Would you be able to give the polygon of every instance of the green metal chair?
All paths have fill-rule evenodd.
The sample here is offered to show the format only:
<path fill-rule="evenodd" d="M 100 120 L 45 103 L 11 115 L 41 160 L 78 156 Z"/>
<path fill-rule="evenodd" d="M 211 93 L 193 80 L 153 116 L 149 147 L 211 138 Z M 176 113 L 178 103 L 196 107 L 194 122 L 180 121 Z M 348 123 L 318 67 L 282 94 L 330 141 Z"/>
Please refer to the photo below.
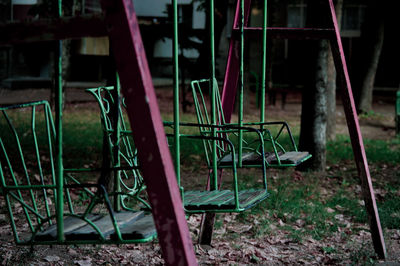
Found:
<path fill-rule="evenodd" d="M 257 128 L 263 134 L 263 142 L 259 142 L 258 138 L 247 136 L 247 139 L 243 139 L 243 152 L 236 154 L 236 159 L 242 167 L 261 167 L 261 162 L 265 161 L 267 167 L 282 168 L 287 167 L 296 166 L 312 157 L 308 152 L 299 152 L 290 129 L 287 123 L 283 121 L 277 122 L 267 122 L 243 123 L 244 126 Z M 209 112 L 208 111 L 209 108 L 203 90 L 209 89 L 209 79 L 195 80 L 191 83 L 194 102 L 198 123 L 206 126 L 199 126 L 201 136 L 209 136 L 211 133 Z M 217 82 L 214 78 L 213 87 L 214 85 L 217 115 L 217 123 L 219 130 L 218 134 L 227 138 L 234 136 L 238 136 L 239 132 L 224 132 L 226 126 L 238 126 L 238 124 L 227 124 L 225 120 L 219 91 Z M 220 168 L 230 164 L 232 160 L 232 155 L 226 153 L 224 145 L 218 145 L 218 164 Z M 208 159 L 211 152 L 211 143 L 208 141 L 204 141 L 204 150 Z M 264 148 L 264 157 L 261 153 L 261 148 Z M 210 159 L 208 164 L 211 166 Z M 283 135 L 287 136 L 286 140 Z"/>
<path fill-rule="evenodd" d="M 180 135 L 182 141 L 188 139 L 192 144 L 195 140 L 207 143 L 214 141 L 217 142 L 217 146 L 224 147 L 225 153 L 230 155 L 234 159 L 224 165 L 223 171 L 219 166 L 215 175 L 211 166 L 209 171 L 210 181 L 207 190 L 188 190 L 181 187 L 185 212 L 190 213 L 215 213 L 242 212 L 256 205 L 261 202 L 269 196 L 267 188 L 266 166 L 264 161 L 260 163 L 260 174 L 257 173 L 257 179 L 263 183 L 259 186 L 255 186 L 250 188 L 244 188 L 240 186 L 241 178 L 238 167 L 238 162 L 236 159 L 235 147 L 229 139 L 219 136 L 214 137 L 210 136 L 187 134 Z M 260 142 L 263 141 L 261 133 L 257 129 L 243 127 L 242 130 L 246 132 L 252 133 L 258 136 Z M 204 125 L 188 123 L 180 123 L 181 128 L 189 127 L 196 128 L 206 126 L 210 128 L 214 126 L 210 125 Z M 225 126 L 223 133 L 232 132 L 237 132 L 238 127 L 234 126 Z M 206 164 L 209 166 L 211 158 L 206 153 Z M 228 185 L 222 188 L 222 181 Z M 263 155 L 263 145 L 260 150 Z M 196 161 L 197 165 L 202 162 Z M 173 137 L 172 133 L 170 136 Z"/>
<path fill-rule="evenodd" d="M 130 137 L 132 133 L 126 126 L 123 115 L 125 107 L 123 101 L 114 87 L 100 87 L 98 88 L 86 89 L 95 97 L 100 108 L 100 113 L 103 131 L 106 140 L 104 145 L 108 146 L 110 151 L 115 150 L 118 142 L 122 149 L 119 149 L 119 156 L 121 156 L 123 162 L 125 161 L 131 169 L 127 169 L 118 170 L 123 173 L 121 176 L 127 179 L 137 179 L 134 183 L 139 185 L 131 190 L 126 186 L 122 186 L 131 194 L 135 196 L 144 203 L 147 203 L 137 195 L 144 189 L 143 180 L 138 169 L 139 165 L 136 155 L 135 146 L 133 141 Z M 268 196 L 265 169 L 260 169 L 263 180 L 263 187 L 244 190 L 239 190 L 238 174 L 236 168 L 236 163 L 231 162 L 229 166 L 225 166 L 227 174 L 229 167 L 232 177 L 232 189 L 204 191 L 186 191 L 181 188 L 185 211 L 189 213 L 220 212 L 240 212 L 250 208 L 264 199 Z M 213 137 L 185 134 L 180 137 L 190 139 L 191 141 L 200 140 L 206 140 L 211 141 Z M 121 169 L 121 165 L 118 162 L 118 154 L 114 153 L 112 161 L 111 169 Z M 222 138 L 216 137 L 216 141 L 224 143 L 228 150 L 235 148 L 230 141 Z M 119 106 L 118 109 L 119 124 L 115 123 L 117 115 L 113 110 L 116 110 L 115 106 Z M 164 125 L 169 128 L 173 127 L 173 123 L 165 122 Z M 181 123 L 182 127 L 198 126 L 198 124 L 193 125 Z M 235 156 L 235 152 L 231 152 L 231 156 Z M 126 182 L 120 177 L 121 183 Z M 256 130 L 251 129 L 249 130 L 256 132 Z M 118 139 L 114 134 L 119 135 Z M 114 128 L 118 128 L 117 132 Z"/>
<path fill-rule="evenodd" d="M 56 173 L 56 164 L 61 162 L 61 158 L 57 158 L 55 148 L 55 141 L 56 135 L 50 105 L 45 101 L 35 102 L 4 107 L 0 107 L 0 171 L 1 193 L 4 198 L 16 244 L 20 245 L 57 244 L 114 244 L 147 242 L 155 238 L 156 232 L 152 216 L 144 211 L 125 211 L 115 212 L 111 205 L 108 193 L 101 183 L 80 183 L 76 176 L 80 171 L 76 169 L 72 172 L 64 171 L 64 179 L 60 179 Z M 62 213 L 58 207 L 57 203 L 62 196 Z M 62 193 L 58 195 L 60 186 L 64 188 Z"/>
<path fill-rule="evenodd" d="M 137 152 L 132 137 L 132 132 L 128 127 L 124 118 L 125 108 L 124 99 L 119 96 L 119 91 L 112 86 L 107 87 L 100 87 L 87 89 L 88 92 L 94 96 L 100 109 L 100 115 L 104 141 L 102 146 L 105 151 L 103 154 L 103 159 L 107 165 L 104 164 L 103 171 L 108 171 L 110 174 L 113 169 L 114 177 L 114 191 L 124 192 L 116 196 L 115 202 L 120 203 L 122 208 L 128 210 L 130 209 L 125 202 L 133 197 L 144 205 L 143 208 L 150 209 L 150 205 L 146 199 L 144 182 L 141 174 L 139 170 L 139 164 L 137 156 Z"/>

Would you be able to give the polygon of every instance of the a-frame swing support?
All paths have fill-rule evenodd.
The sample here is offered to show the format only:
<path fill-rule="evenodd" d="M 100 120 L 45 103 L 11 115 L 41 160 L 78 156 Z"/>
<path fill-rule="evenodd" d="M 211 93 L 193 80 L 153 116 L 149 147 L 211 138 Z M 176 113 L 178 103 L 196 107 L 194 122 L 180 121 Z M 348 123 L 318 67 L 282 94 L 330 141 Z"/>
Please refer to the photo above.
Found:
<path fill-rule="evenodd" d="M 339 81 L 342 100 L 356 164 L 361 183 L 363 196 L 369 220 L 370 228 L 375 251 L 382 260 L 386 257 L 386 249 L 374 193 L 362 137 L 359 124 L 349 76 L 348 72 L 336 16 L 333 0 L 319 0 L 319 5 L 321 8 L 320 16 L 326 16 L 328 21 L 328 28 L 279 28 L 267 27 L 266 32 L 270 38 L 293 39 L 304 39 L 313 40 L 326 39 L 330 40 L 336 70 Z M 233 111 L 239 75 L 240 58 L 235 51 L 239 45 L 239 27 L 238 21 L 240 8 L 238 3 L 236 10 L 235 20 L 233 26 L 233 38 L 231 39 L 223 90 L 222 95 L 222 103 L 226 121 L 229 121 Z M 256 36 L 259 40 L 265 32 L 262 28 L 253 28 L 247 27 L 247 17 L 250 10 L 251 0 L 240 0 L 237 2 L 244 1 L 244 11 L 245 15 L 244 26 L 247 34 Z M 208 235 L 213 222 L 207 221 L 204 225 L 209 225 L 208 232 L 203 232 Z M 265 78 L 263 78 L 263 85 L 265 90 Z M 263 75 L 265 75 L 265 67 L 263 66 Z M 261 104 L 261 109 L 264 110 L 264 104 Z M 211 241 L 211 237 L 205 237 Z"/>

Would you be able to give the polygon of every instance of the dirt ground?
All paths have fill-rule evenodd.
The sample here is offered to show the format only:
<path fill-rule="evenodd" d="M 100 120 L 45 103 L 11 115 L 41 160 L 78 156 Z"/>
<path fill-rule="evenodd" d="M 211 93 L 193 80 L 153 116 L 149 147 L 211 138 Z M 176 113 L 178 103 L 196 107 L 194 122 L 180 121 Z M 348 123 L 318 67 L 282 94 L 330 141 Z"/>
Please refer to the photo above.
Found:
<path fill-rule="evenodd" d="M 314 265 L 333 264 L 337 265 L 354 263 L 354 256 L 369 256 L 373 251 L 368 225 L 349 221 L 347 227 L 343 228 L 328 238 L 317 241 L 309 237 L 300 242 L 293 242 L 289 236 L 282 229 L 285 225 L 283 221 L 274 217 L 264 217 L 254 216 L 254 224 L 245 224 L 240 222 L 236 214 L 221 215 L 223 224 L 215 231 L 212 246 L 200 246 L 195 243 L 194 247 L 199 264 L 206 265 L 297 265 L 301 264 Z M 136 245 L 110 246 L 57 246 L 53 247 L 45 246 L 34 247 L 33 253 L 29 247 L 16 247 L 12 240 L 11 227 L 5 214 L 0 214 L 0 264 L 5 265 L 159 265 L 164 264 L 158 242 Z M 361 129 L 364 138 L 379 139 L 389 139 L 395 136 L 393 99 L 381 98 L 374 103 L 374 114 L 360 118 Z M 289 95 L 287 104 L 283 110 L 280 105 L 279 98 L 276 106 L 268 106 L 267 116 L 276 119 L 288 120 L 291 125 L 299 125 L 301 109 L 298 95 Z M 400 229 L 392 229 L 387 231 L 385 235 L 390 237 L 386 240 L 389 255 L 387 262 L 376 260 L 370 262 L 385 265 L 400 265 Z M 272 234 L 252 238 L 250 232 L 261 219 L 271 219 Z M 157 94 L 162 112 L 171 112 L 172 94 L 170 90 L 158 90 Z M 337 110 L 337 133 L 345 135 L 347 130 L 343 110 L 339 103 Z M 194 242 L 197 238 L 200 220 L 200 215 L 189 216 L 188 223 Z M 75 99 L 71 97 L 69 105 L 78 104 L 79 108 L 85 108 L 83 103 L 77 103 L 76 99 L 81 99 L 79 91 Z M 247 113 L 254 117 L 258 110 L 253 107 L 247 109 Z M 331 253 L 328 249 L 321 247 L 334 247 L 335 252 Z M 3 91 L 0 96 L 4 100 L 8 94 Z M 4 203 L 2 199 L 0 208 L 4 211 Z M 370 261 L 360 260 L 367 265 Z M 14 95 L 15 99 L 21 100 L 19 96 Z M 346 221 L 346 217 L 337 217 Z M 231 237 L 232 232 L 237 237 Z M 9 101 L 13 97 L 7 97 Z"/>

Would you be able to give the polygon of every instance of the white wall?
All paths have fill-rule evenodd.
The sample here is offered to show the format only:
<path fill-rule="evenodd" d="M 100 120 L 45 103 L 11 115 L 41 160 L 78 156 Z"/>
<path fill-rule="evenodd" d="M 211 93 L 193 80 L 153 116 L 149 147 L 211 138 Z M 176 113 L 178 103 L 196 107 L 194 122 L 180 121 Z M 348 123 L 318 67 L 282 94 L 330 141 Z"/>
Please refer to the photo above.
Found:
<path fill-rule="evenodd" d="M 172 4 L 172 0 L 132 0 L 134 1 L 134 5 L 137 16 L 141 16 L 160 17 L 167 17 L 167 6 L 168 4 Z M 178 4 L 190 4 L 192 0 L 178 0 Z"/>
<path fill-rule="evenodd" d="M 206 19 L 206 15 L 204 11 L 198 11 L 198 8 L 200 4 L 199 2 L 195 2 L 193 5 L 193 18 L 192 25 L 193 29 L 205 29 Z"/>
<path fill-rule="evenodd" d="M 12 0 L 12 4 L 15 5 L 33 5 L 37 4 L 37 0 Z"/>
<path fill-rule="evenodd" d="M 172 39 L 170 38 L 165 38 L 157 41 L 155 44 L 153 55 L 156 58 L 172 58 Z M 199 52 L 196 49 L 193 48 L 189 49 L 183 49 L 184 56 L 187 58 L 196 58 L 199 56 Z"/>
<path fill-rule="evenodd" d="M 148 17 L 162 17 L 164 18 L 168 16 L 167 11 L 167 6 L 173 2 L 170 0 L 133 0 L 135 9 L 137 16 Z M 157 41 L 154 48 L 153 56 L 157 58 L 172 58 L 172 40 L 169 38 L 165 38 Z M 205 24 L 206 16 L 204 11 L 198 11 L 199 2 L 195 2 L 193 5 L 193 20 L 192 25 L 193 29 L 205 29 Z M 199 54 L 197 50 L 193 49 L 185 49 L 184 52 L 185 56 L 189 58 L 197 58 Z M 178 0 L 178 4 L 191 4 L 193 0 Z"/>

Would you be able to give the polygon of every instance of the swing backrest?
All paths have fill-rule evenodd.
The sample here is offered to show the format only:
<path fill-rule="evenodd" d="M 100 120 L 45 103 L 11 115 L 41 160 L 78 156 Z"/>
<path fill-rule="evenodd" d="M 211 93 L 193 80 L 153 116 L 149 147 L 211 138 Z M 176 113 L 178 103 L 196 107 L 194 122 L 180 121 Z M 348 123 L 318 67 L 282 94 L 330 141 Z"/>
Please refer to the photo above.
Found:
<path fill-rule="evenodd" d="M 225 120 L 223 112 L 221 99 L 218 86 L 216 79 L 213 80 L 212 84 L 210 84 L 210 79 L 203 79 L 201 80 L 196 80 L 191 82 L 192 93 L 194 102 L 197 119 L 199 125 L 200 134 L 207 137 L 211 136 L 212 131 L 211 127 L 206 125 L 211 125 L 212 120 L 211 113 L 210 99 L 211 95 L 211 86 L 214 86 L 214 93 L 216 105 L 216 125 L 225 125 Z M 212 145 L 210 140 L 204 140 L 203 142 L 206 159 L 209 166 L 211 162 L 210 155 L 212 152 Z M 217 143 L 217 157 L 220 158 L 226 153 L 225 144 L 219 141 Z M 208 95 L 205 95 L 204 91 L 208 91 Z M 227 137 L 227 135 L 222 136 L 219 133 L 220 137 Z"/>
<path fill-rule="evenodd" d="M 31 236 L 54 223 L 56 211 L 55 207 L 57 194 L 56 190 L 55 139 L 55 129 L 49 102 L 41 101 L 11 106 L 0 107 L 0 173 L 1 189 L 9 216 L 16 243 L 22 242 L 21 234 L 25 234 L 29 231 Z M 74 208 L 71 197 L 72 193 L 69 189 L 65 189 L 65 207 L 69 213 L 74 213 Z M 66 177 L 65 182 L 76 183 Z"/>
<path fill-rule="evenodd" d="M 88 89 L 86 90 L 94 96 L 100 109 L 100 115 L 103 133 L 106 142 L 102 145 L 108 145 L 108 150 L 110 153 L 111 163 L 111 167 L 115 167 L 117 162 L 116 155 L 112 152 L 116 146 L 120 160 L 119 180 L 121 185 L 121 192 L 132 195 L 138 195 L 144 188 L 144 184 L 142 176 L 139 170 L 139 164 L 137 156 L 137 151 L 133 143 L 132 132 L 125 121 L 124 116 L 126 109 L 123 97 L 115 99 L 113 92 L 114 87 L 111 86 L 107 87 L 101 87 Z M 119 120 L 118 125 L 119 129 L 118 139 L 114 139 L 114 122 L 116 116 L 112 109 L 118 106 L 118 114 Z M 149 205 L 144 201 L 140 198 L 136 198 L 147 206 Z"/>

